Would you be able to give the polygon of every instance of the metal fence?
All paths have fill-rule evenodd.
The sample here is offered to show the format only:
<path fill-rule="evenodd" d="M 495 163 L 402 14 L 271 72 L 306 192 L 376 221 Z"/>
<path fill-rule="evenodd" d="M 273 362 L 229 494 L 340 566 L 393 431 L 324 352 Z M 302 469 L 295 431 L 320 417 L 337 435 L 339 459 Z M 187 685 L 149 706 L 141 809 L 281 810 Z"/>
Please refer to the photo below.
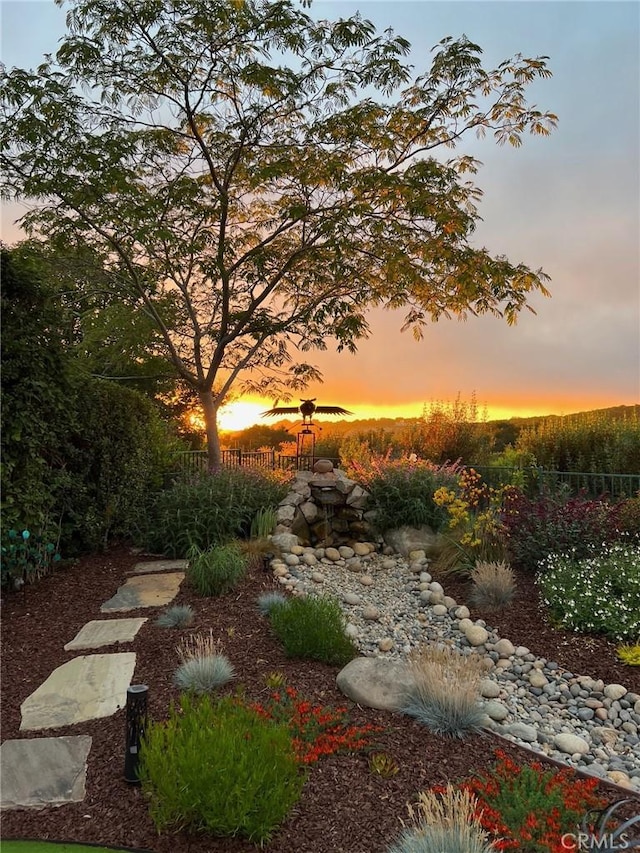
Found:
<path fill-rule="evenodd" d="M 509 483 L 520 486 L 528 495 L 535 495 L 547 491 L 555 492 L 563 488 L 571 494 L 583 493 L 590 497 L 607 495 L 613 498 L 632 497 L 640 492 L 640 474 L 627 474 L 580 472 L 566 472 L 546 469 L 535 466 L 516 468 L 470 465 L 491 487 Z"/>
<path fill-rule="evenodd" d="M 518 485 L 529 495 L 538 494 L 546 490 L 553 491 L 563 488 L 572 494 L 584 493 L 592 497 L 606 494 L 614 498 L 632 497 L 640 492 L 640 474 L 620 474 L 554 471 L 534 466 L 521 468 L 477 465 L 468 465 L 478 473 L 487 484 L 494 486 L 511 483 Z M 310 470 L 319 456 L 280 454 L 273 450 L 263 451 L 247 451 L 240 449 L 222 450 L 222 462 L 225 467 L 257 467 L 286 470 Z M 207 469 L 207 451 L 186 451 L 178 454 L 177 467 L 181 473 L 204 473 Z M 331 460 L 339 468 L 340 460 L 336 458 Z"/>

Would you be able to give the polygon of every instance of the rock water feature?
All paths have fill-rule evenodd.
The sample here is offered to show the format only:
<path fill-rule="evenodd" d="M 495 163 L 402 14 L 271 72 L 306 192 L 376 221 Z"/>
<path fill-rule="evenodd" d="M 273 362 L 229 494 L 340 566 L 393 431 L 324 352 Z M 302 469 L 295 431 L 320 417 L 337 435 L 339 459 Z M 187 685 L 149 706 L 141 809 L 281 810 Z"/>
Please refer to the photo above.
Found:
<path fill-rule="evenodd" d="M 312 545 L 337 546 L 370 537 L 370 528 L 365 516 L 367 492 L 340 470 L 334 468 L 331 460 L 319 459 L 315 464 L 312 471 L 298 471 L 289 493 L 278 506 L 276 534 L 295 534 L 301 541 Z"/>

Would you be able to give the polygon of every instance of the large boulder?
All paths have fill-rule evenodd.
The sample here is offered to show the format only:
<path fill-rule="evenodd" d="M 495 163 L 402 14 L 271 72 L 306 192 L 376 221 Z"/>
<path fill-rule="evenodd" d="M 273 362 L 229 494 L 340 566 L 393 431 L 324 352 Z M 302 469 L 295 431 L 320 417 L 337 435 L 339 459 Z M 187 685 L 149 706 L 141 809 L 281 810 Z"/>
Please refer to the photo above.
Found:
<path fill-rule="evenodd" d="M 401 709 L 414 682 L 409 669 L 404 662 L 373 657 L 360 657 L 353 660 L 339 672 L 336 681 L 338 688 L 351 700 L 361 705 L 382 710 L 396 711 Z"/>

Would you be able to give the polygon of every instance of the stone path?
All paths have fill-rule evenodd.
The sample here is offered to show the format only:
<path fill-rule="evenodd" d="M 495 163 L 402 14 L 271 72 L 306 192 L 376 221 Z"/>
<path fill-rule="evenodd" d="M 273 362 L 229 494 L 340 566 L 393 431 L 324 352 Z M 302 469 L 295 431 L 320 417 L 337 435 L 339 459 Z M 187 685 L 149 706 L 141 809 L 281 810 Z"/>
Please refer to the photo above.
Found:
<path fill-rule="evenodd" d="M 125 705 L 127 691 L 135 670 L 136 652 L 118 652 L 78 656 L 57 668 L 21 705 L 21 731 L 28 731 L 67 726 L 84 721 L 109 716 Z M 91 736 L 63 736 L 18 739 L 5 741 L 0 748 L 0 809 L 41 808 L 82 801 L 84 797 L 88 755 L 91 747 Z M 185 561 L 158 560 L 136 564 L 133 575 L 100 609 L 103 614 L 140 608 L 164 606 L 174 599 L 184 577 Z M 117 618 L 90 621 L 64 646 L 64 650 L 91 649 L 132 642 L 147 618 Z"/>
<path fill-rule="evenodd" d="M 101 613 L 119 612 L 148 607 L 164 606 L 171 602 L 175 597 L 184 578 L 184 572 L 173 572 L 162 574 L 143 574 L 131 577 L 117 591 L 115 595 L 101 606 Z"/>
<path fill-rule="evenodd" d="M 92 738 L 85 735 L 5 741 L 0 748 L 0 789 L 2 793 L 1 809 L 21 808 L 43 808 L 47 806 L 57 806 L 71 802 L 78 802 L 84 799 L 88 755 L 91 747 Z"/>
<path fill-rule="evenodd" d="M 68 726 L 88 720 L 110 716 L 126 704 L 126 693 L 135 669 L 136 657 L 134 652 L 90 655 L 77 657 L 54 670 L 48 678 L 21 705 L 22 720 L 19 730 L 35 730 Z"/>
<path fill-rule="evenodd" d="M 122 618 L 124 619 L 100 620 L 90 621 L 83 626 L 73 640 L 65 644 L 64 649 L 69 650 L 98 648 L 118 643 L 125 643 L 132 642 L 139 629 L 148 620 L 144 618 Z"/>
<path fill-rule="evenodd" d="M 131 574 L 136 575 L 151 573 L 185 571 L 188 561 L 186 560 L 158 560 L 156 561 L 144 562 L 136 564 Z"/>

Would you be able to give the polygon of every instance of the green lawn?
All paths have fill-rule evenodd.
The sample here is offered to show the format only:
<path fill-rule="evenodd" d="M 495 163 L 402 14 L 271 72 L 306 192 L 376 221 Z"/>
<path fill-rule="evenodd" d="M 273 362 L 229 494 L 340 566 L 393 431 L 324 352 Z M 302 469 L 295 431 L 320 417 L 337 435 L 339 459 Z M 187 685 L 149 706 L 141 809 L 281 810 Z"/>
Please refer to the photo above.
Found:
<path fill-rule="evenodd" d="M 0 843 L 0 849 L 1 853 L 127 853 L 126 849 L 122 848 L 110 848 L 77 844 L 69 842 L 57 843 L 41 841 L 24 841 L 2 840 Z"/>

